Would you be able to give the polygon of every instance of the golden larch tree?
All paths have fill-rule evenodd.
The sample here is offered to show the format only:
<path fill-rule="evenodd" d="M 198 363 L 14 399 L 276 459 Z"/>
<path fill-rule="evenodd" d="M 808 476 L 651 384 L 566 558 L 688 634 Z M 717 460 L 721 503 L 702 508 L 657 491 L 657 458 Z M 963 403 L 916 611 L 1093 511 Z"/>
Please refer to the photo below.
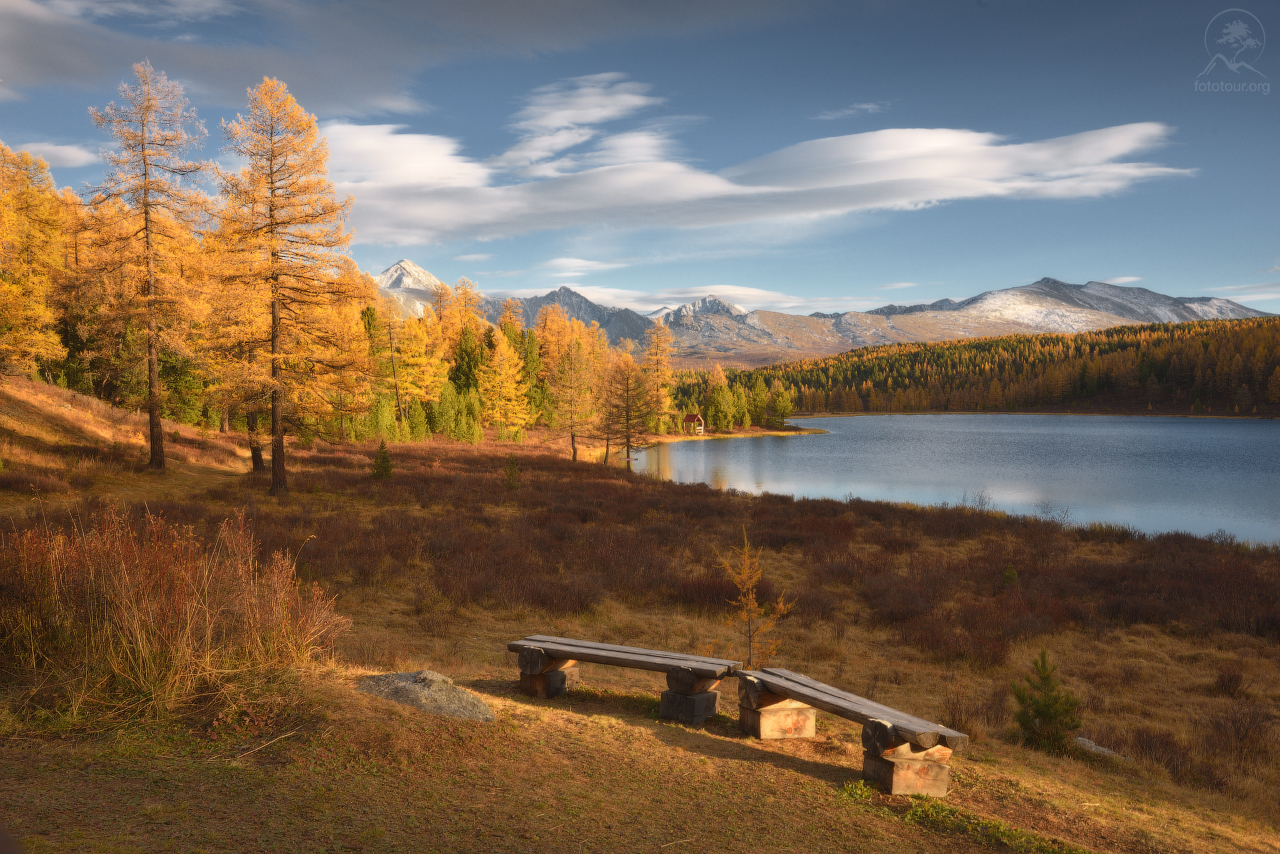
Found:
<path fill-rule="evenodd" d="M 45 162 L 27 152 L 13 152 L 0 142 L 0 367 L 29 373 L 35 368 L 37 359 L 58 359 L 66 353 L 54 329 L 55 315 L 49 306 L 54 277 L 64 266 L 62 225 L 64 220 L 63 201 L 56 193 Z"/>
<path fill-rule="evenodd" d="M 657 430 L 663 432 L 664 423 L 673 410 L 668 392 L 673 380 L 672 359 L 674 349 L 672 332 L 660 318 L 647 330 L 643 366 L 652 397 L 653 416 Z"/>
<path fill-rule="evenodd" d="M 140 277 L 137 296 L 123 307 L 134 307 L 146 327 L 147 403 L 149 422 L 150 468 L 165 468 L 162 422 L 163 391 L 159 374 L 159 359 L 165 337 L 172 344 L 189 314 L 181 310 L 184 293 L 180 252 L 175 245 L 190 241 L 190 233 L 203 208 L 204 196 L 192 183 L 208 168 L 205 164 L 184 159 L 187 152 L 199 146 L 205 135 L 204 127 L 188 104 L 181 87 L 143 61 L 133 66 L 137 85 L 120 84 L 121 104 L 111 103 L 101 110 L 90 108 L 91 120 L 115 140 L 118 150 L 102 152 L 107 168 L 103 184 L 96 189 L 97 204 L 120 201 L 130 221 L 125 228 L 99 230 L 119 241 L 108 253 L 129 256 Z M 127 244 L 141 242 L 132 250 Z"/>
<path fill-rule="evenodd" d="M 506 335 L 499 333 L 493 336 L 494 348 L 487 362 L 481 366 L 478 380 L 480 396 L 483 402 L 482 418 L 485 423 L 497 425 L 503 432 L 520 429 L 529 421 L 530 415 L 527 385 L 522 378 L 523 363 L 519 354 L 511 345 Z"/>
<path fill-rule="evenodd" d="M 244 253 L 243 271 L 234 277 L 243 299 L 270 318 L 267 340 L 254 342 L 269 365 L 272 453 L 272 495 L 288 492 L 285 456 L 286 417 L 290 408 L 315 403 L 321 397 L 304 387 L 324 374 L 356 368 L 358 354 L 342 350 L 348 315 L 374 299 L 346 252 L 352 236 L 344 227 L 352 199 L 338 199 L 327 175 L 328 150 L 314 116 L 304 111 L 279 80 L 268 78 L 249 92 L 248 113 L 222 125 L 229 151 L 247 163 L 239 173 L 220 175 L 228 232 Z"/>
<path fill-rule="evenodd" d="M 580 338 L 571 341 L 555 369 L 547 379 L 554 428 L 569 433 L 573 461 L 577 461 L 577 437 L 591 428 L 595 421 L 596 399 L 593 383 L 597 371 L 593 355 L 586 344 Z"/>

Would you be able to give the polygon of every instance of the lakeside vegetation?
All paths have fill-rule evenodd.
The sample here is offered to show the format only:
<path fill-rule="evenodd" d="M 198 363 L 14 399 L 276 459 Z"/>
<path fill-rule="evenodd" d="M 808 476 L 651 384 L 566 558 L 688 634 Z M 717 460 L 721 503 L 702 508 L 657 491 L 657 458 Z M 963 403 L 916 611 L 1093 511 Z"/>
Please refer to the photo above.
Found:
<path fill-rule="evenodd" d="M 897 344 L 859 349 L 835 356 L 779 364 L 758 369 L 724 371 L 731 389 L 747 397 L 781 386 L 790 390 L 797 413 L 920 412 L 1086 411 L 1122 414 L 1157 414 L 1269 415 L 1280 411 L 1280 318 L 1264 318 L 1130 326 L 1072 334 L 1019 335 L 938 343 Z M 678 402 L 696 399 L 712 380 L 709 372 L 680 372 L 673 394 Z"/>

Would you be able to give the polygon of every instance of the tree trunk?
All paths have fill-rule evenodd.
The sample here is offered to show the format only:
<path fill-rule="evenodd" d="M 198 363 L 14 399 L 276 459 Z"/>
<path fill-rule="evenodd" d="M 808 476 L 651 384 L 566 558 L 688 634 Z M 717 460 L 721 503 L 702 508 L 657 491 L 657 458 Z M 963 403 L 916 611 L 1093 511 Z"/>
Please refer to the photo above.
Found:
<path fill-rule="evenodd" d="M 272 301 L 272 362 L 271 371 L 272 381 L 271 404 L 272 452 L 272 481 L 269 493 L 274 496 L 286 494 L 288 490 L 285 463 L 283 409 L 283 391 L 281 383 L 280 346 L 280 303 L 278 298 Z"/>
<path fill-rule="evenodd" d="M 155 314 L 155 278 L 151 219 L 149 207 L 144 205 L 144 224 L 148 279 L 147 288 L 148 360 L 148 391 L 149 443 L 150 449 L 149 468 L 162 471 L 165 467 L 164 439 L 160 407 L 160 383 L 158 361 L 158 332 Z"/>
<path fill-rule="evenodd" d="M 571 443 L 572 457 L 572 461 L 577 462 L 576 436 L 574 431 L 570 432 Z"/>
<path fill-rule="evenodd" d="M 610 449 L 611 436 L 608 434 L 606 434 L 606 445 L 603 462 L 607 467 L 609 457 Z"/>
<path fill-rule="evenodd" d="M 258 411 L 250 410 L 246 415 L 246 419 L 252 465 L 251 469 L 255 472 L 266 470 L 258 429 Z"/>
<path fill-rule="evenodd" d="M 219 430 L 220 434 L 226 434 L 230 432 L 230 407 L 224 406 L 221 411 Z"/>

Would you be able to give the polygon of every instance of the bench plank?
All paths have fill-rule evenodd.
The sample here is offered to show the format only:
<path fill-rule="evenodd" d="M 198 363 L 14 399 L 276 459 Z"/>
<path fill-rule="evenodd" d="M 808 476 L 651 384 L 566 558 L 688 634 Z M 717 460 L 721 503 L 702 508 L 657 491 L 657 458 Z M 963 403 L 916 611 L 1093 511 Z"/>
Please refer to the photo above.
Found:
<path fill-rule="evenodd" d="M 544 636 L 531 636 L 521 640 L 509 642 L 508 647 L 509 651 L 518 652 L 528 649 L 539 649 L 552 659 L 565 659 L 661 672 L 686 668 L 701 679 L 724 679 L 738 662 L 669 653 L 641 648 L 599 644 L 594 644 Z"/>
<path fill-rule="evenodd" d="M 562 645 L 570 645 L 596 649 L 604 651 L 612 651 L 632 653 L 644 653 L 652 655 L 675 658 L 686 660 L 690 659 L 705 663 L 713 663 L 731 667 L 735 667 L 743 663 L 736 660 L 731 660 L 635 647 L 618 645 L 567 638 L 539 635 L 532 635 L 512 643 L 526 643 L 535 646 L 545 642 Z"/>
<path fill-rule="evenodd" d="M 952 750 L 961 749 L 968 741 L 967 735 L 852 694 L 782 668 L 766 668 L 762 671 L 738 671 L 739 674 L 758 679 L 772 693 L 806 703 L 827 712 L 866 725 L 874 721 L 882 721 L 893 725 L 895 731 L 905 740 L 926 748 L 933 747 L 941 741 Z"/>

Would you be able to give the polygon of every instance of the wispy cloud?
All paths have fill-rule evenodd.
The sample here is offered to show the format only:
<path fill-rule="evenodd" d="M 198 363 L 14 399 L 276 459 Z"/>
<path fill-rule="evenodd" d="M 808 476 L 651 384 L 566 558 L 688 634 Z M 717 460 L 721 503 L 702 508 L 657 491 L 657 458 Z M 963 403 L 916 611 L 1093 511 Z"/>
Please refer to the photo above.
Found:
<path fill-rule="evenodd" d="M 1143 277 L 1127 276 L 1121 276 L 1102 280 L 1103 283 L 1115 285 L 1122 285 L 1134 282 L 1141 281 Z"/>
<path fill-rule="evenodd" d="M 1280 299 L 1280 281 L 1267 283 L 1209 288 L 1204 290 L 1213 293 L 1220 293 L 1234 301 L 1250 300 L 1257 301 Z"/>
<path fill-rule="evenodd" d="M 574 278 L 593 273 L 622 268 L 628 266 L 627 264 L 594 261 L 576 258 L 562 257 L 549 260 L 538 266 L 554 271 L 549 274 L 554 277 L 563 277 Z"/>
<path fill-rule="evenodd" d="M 869 102 L 853 104 L 843 108 L 823 112 L 811 117 L 815 120 L 833 120 L 852 117 L 860 115 L 880 113 L 888 106 L 888 102 Z"/>
<path fill-rule="evenodd" d="M 494 255 L 480 253 L 478 254 L 468 254 L 456 256 L 452 260 L 463 262 L 476 262 L 485 261 L 491 259 Z"/>
<path fill-rule="evenodd" d="M 99 153 L 78 145 L 67 145 L 44 142 L 34 142 L 15 146 L 15 150 L 24 150 L 44 159 L 50 167 L 76 168 L 91 165 L 99 162 Z"/>
<path fill-rule="evenodd" d="M 398 125 L 333 123 L 324 127 L 330 145 L 332 174 L 340 189 L 359 199 L 353 217 L 362 242 L 417 245 L 460 239 L 497 239 L 537 231 L 603 226 L 615 229 L 702 229 L 758 223 L 809 223 L 858 212 L 919 209 L 966 199 L 1072 199 L 1113 195 L 1141 181 L 1195 173 L 1130 158 L 1163 144 L 1171 132 L 1166 125 L 1150 122 L 1110 127 L 1042 141 L 1011 144 L 998 134 L 954 129 L 891 129 L 806 141 L 713 174 L 671 157 L 664 130 L 653 128 L 607 135 L 589 122 L 611 122 L 659 101 L 616 73 L 577 78 L 535 91 L 513 125 L 524 137 L 504 155 L 482 162 L 465 156 L 457 139 L 404 132 Z M 569 151 L 590 141 L 589 150 Z"/>
<path fill-rule="evenodd" d="M 874 290 L 895 290 L 916 287 L 918 283 L 908 282 L 898 282 L 875 287 Z"/>

